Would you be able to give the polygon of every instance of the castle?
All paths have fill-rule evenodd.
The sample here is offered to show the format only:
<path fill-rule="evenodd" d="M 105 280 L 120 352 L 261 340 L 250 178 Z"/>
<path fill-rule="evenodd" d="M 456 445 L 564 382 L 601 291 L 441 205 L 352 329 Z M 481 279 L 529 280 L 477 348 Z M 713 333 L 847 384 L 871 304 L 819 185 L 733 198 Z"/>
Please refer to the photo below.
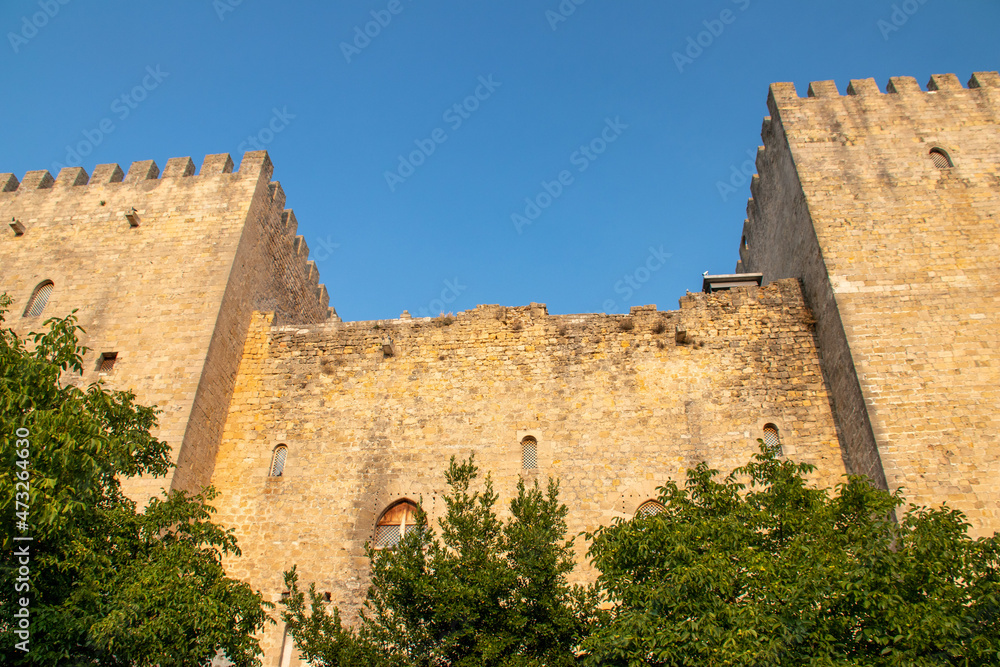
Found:
<path fill-rule="evenodd" d="M 341 322 L 332 308 L 265 151 L 245 153 L 237 171 L 229 155 L 209 155 L 198 170 L 189 158 L 171 158 L 161 174 L 153 161 L 98 166 L 90 176 L 81 168 L 0 176 L 0 213 L 10 222 L 0 242 L 0 289 L 15 299 L 8 321 L 20 334 L 39 329 L 44 318 L 77 310 L 91 355 L 84 383 L 103 377 L 111 388 L 133 388 L 141 402 L 162 407 L 158 436 L 171 444 L 176 467 L 168 478 L 127 480 L 126 492 L 140 502 L 163 487 L 195 490 L 212 483 L 220 490 L 217 520 L 237 531 L 243 553 L 228 568 L 277 603 L 283 590 L 282 571 L 293 565 L 351 617 L 364 597 L 368 567 L 363 544 L 390 545 L 404 533 L 416 501 L 434 518 L 442 513 L 443 472 L 450 457 L 475 453 L 480 468 L 491 472 L 504 509 L 519 479 L 559 478 L 571 535 L 650 508 L 658 486 L 702 460 L 726 472 L 746 461 L 762 437 L 779 444 L 785 456 L 816 465 L 815 483 L 833 486 L 846 473 L 862 473 L 917 504 L 947 504 L 965 511 L 976 535 L 1000 529 L 1000 78 L 984 71 L 963 86 L 954 75 L 933 76 L 924 91 L 912 77 L 893 77 L 883 93 L 872 79 L 852 81 L 844 96 L 831 81 L 813 82 L 804 98 L 788 83 L 771 85 L 736 274 L 705 277 L 705 292 L 682 296 L 678 311 L 636 306 L 628 315 L 550 315 L 542 303 L 521 307 L 480 306 L 454 317 Z M 289 664 L 290 644 L 279 625 L 263 641 L 269 664 Z M 578 540 L 579 580 L 594 577 Z"/>

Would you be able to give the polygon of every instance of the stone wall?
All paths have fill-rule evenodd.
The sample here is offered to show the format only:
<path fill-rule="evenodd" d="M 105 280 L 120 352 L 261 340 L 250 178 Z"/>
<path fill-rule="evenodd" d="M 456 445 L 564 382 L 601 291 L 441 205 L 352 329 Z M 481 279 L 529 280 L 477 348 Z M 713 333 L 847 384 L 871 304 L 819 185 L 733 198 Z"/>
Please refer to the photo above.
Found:
<path fill-rule="evenodd" d="M 781 124 L 766 118 L 762 129 L 763 147 L 759 148 L 756 162 L 758 171 L 751 183 L 752 198 L 748 201 L 748 215 L 740 245 L 741 270 L 764 273 L 764 281 L 792 277 L 801 279 L 805 297 L 816 319 L 816 333 L 823 371 L 830 393 L 846 466 L 849 473 L 866 475 L 882 488 L 888 488 L 863 397 L 857 377 L 850 347 L 841 322 L 838 305 L 826 274 L 826 269 L 792 157 Z"/>
<path fill-rule="evenodd" d="M 19 236 L 6 223 L 0 233 L 0 289 L 15 299 L 7 322 L 21 334 L 40 329 L 47 317 L 68 315 L 74 308 L 85 331 L 80 342 L 92 349 L 86 358 L 87 372 L 78 381 L 86 384 L 99 378 L 97 360 L 103 352 L 118 352 L 114 372 L 103 377 L 110 387 L 133 388 L 140 402 L 162 407 L 158 437 L 170 443 L 180 467 L 170 478 L 126 480 L 126 492 L 140 502 L 170 485 L 193 489 L 208 484 L 252 310 L 263 305 L 303 321 L 322 321 L 327 316 L 326 290 L 316 287 L 315 271 L 297 251 L 305 245 L 292 239 L 294 215 L 282 212 L 284 197 L 278 185 L 270 183 L 271 165 L 265 152 L 247 153 L 237 173 L 228 154 L 207 156 L 197 176 L 190 158 L 169 159 L 162 177 L 154 161 L 134 162 L 126 176 L 117 165 L 99 165 L 91 177 L 81 168 L 64 169 L 54 181 L 47 171 L 29 172 L 21 183 L 11 174 L 0 174 L 0 218 L 17 221 L 24 232 Z M 54 282 L 52 296 L 40 317 L 21 317 L 35 287 L 46 279 Z M 133 228 L 125 216 L 134 209 L 139 225 Z"/>
<path fill-rule="evenodd" d="M 559 478 L 571 536 L 634 513 L 663 483 L 703 460 L 726 473 L 747 461 L 767 423 L 778 425 L 785 454 L 818 467 L 813 482 L 831 487 L 845 471 L 859 472 L 923 505 L 947 503 L 968 513 L 977 534 L 1000 529 L 1000 267 L 1000 75 L 979 72 L 965 89 L 954 76 L 934 76 L 924 92 L 912 78 L 892 78 L 885 94 L 870 80 L 854 80 L 843 97 L 832 82 L 813 82 L 805 99 L 789 84 L 772 85 L 740 253 L 743 270 L 764 272 L 766 286 L 684 296 L 676 312 L 641 306 L 628 315 L 550 315 L 540 303 L 518 308 L 483 306 L 450 318 L 343 323 L 328 317 L 328 298 L 264 151 L 246 154 L 237 172 L 229 155 L 209 155 L 197 175 L 189 157 L 168 160 L 162 177 L 153 161 L 133 163 L 126 176 L 117 165 L 99 165 L 91 176 L 81 169 L 0 176 L 0 217 L 15 224 L 0 230 L 0 290 L 15 298 L 8 322 L 21 334 L 40 329 L 45 318 L 77 310 L 89 353 L 83 384 L 103 377 L 110 387 L 133 388 L 140 402 L 163 407 L 158 436 L 171 444 L 178 467 L 169 479 L 128 480 L 126 491 L 140 502 L 163 487 L 198 489 L 210 481 L 220 489 L 218 521 L 236 529 L 244 557 L 228 561 L 230 572 L 279 601 L 283 571 L 297 563 L 303 582 L 316 582 L 353 619 L 369 582 L 364 548 L 383 509 L 402 497 L 421 502 L 433 520 L 442 515 L 447 461 L 474 453 L 481 468 L 492 475 L 503 515 L 518 482 Z M 56 286 L 41 317 L 21 317 L 33 290 L 46 279 Z M 538 469 L 522 470 L 520 442 L 529 435 L 538 442 Z M 268 476 L 272 454 L 278 444 L 289 448 L 283 476 Z M 276 625 L 263 640 L 268 656 L 278 656 L 283 629 Z M 578 539 L 576 581 L 595 577 Z M 96 361 L 102 352 L 118 352 L 115 370 L 101 377 Z M 930 157 L 931 148 L 946 150 L 954 166 L 937 167 Z"/>
<path fill-rule="evenodd" d="M 367 585 L 368 563 L 363 550 L 383 509 L 402 497 L 420 501 L 433 520 L 443 513 L 444 472 L 450 458 L 474 455 L 483 472 L 491 472 L 504 515 L 519 479 L 560 480 L 560 499 L 569 506 L 569 535 L 591 530 L 618 517 L 628 517 L 668 479 L 683 480 L 686 469 L 703 460 L 726 472 L 748 461 L 767 422 L 779 426 L 785 454 L 817 466 L 816 483 L 834 485 L 845 470 L 821 373 L 809 314 L 796 281 L 783 281 L 767 287 L 685 296 L 678 311 L 662 312 L 652 306 L 633 309 L 632 315 L 549 315 L 541 304 L 517 308 L 482 306 L 454 318 L 274 326 L 270 315 L 258 317 L 251 326 L 213 479 L 220 491 L 218 520 L 236 529 L 244 556 L 229 563 L 230 571 L 277 601 L 283 588 L 282 571 L 297 563 L 303 582 L 316 582 L 353 619 Z M 529 434 L 538 440 L 538 470 L 522 471 L 520 441 Z M 280 443 L 289 447 L 283 476 L 268 477 L 272 453 Z M 587 545 L 577 540 L 578 582 L 595 576 L 583 556 Z M 276 654 L 282 636 L 278 626 L 264 640 L 269 653 Z M 387 338 L 393 340 L 394 356 L 384 353 Z"/>
<path fill-rule="evenodd" d="M 895 77 L 882 94 L 873 80 L 854 80 L 843 97 L 832 82 L 813 82 L 807 98 L 799 98 L 791 84 L 773 84 L 769 101 L 772 120 L 765 122 L 765 148 L 761 157 L 741 253 L 745 270 L 764 272 L 766 281 L 793 276 L 804 280 L 808 301 L 816 312 L 824 365 L 852 468 L 867 472 L 875 468 L 875 456 L 868 444 L 866 414 L 889 489 L 903 488 L 909 501 L 934 506 L 945 502 L 966 512 L 978 535 L 1000 529 L 1000 339 L 1000 263 L 1000 75 L 978 72 L 965 89 L 954 75 L 934 75 L 924 92 L 913 78 Z M 954 164 L 941 169 L 932 162 L 931 149 L 945 150 Z"/>

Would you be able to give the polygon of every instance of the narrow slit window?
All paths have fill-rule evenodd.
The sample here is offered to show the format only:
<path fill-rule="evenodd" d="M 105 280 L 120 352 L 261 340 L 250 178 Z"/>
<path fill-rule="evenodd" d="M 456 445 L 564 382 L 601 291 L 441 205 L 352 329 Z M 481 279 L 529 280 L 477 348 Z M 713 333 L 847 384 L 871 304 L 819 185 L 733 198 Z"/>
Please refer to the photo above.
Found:
<path fill-rule="evenodd" d="M 53 281 L 45 281 L 36 287 L 32 295 L 24 312 L 23 317 L 36 317 L 40 315 L 46 306 L 54 287 Z"/>
<path fill-rule="evenodd" d="M 287 454 L 287 446 L 283 445 L 280 445 L 274 449 L 270 471 L 270 477 L 279 477 L 283 475 Z"/>
<path fill-rule="evenodd" d="M 764 442 L 767 447 L 775 452 L 777 456 L 782 456 L 782 448 L 778 428 L 773 424 L 767 424 L 764 428 Z"/>
<path fill-rule="evenodd" d="M 659 514 L 665 511 L 665 507 L 657 501 L 651 500 L 646 502 L 645 502 L 636 510 L 635 515 L 638 518 L 645 518 Z"/>
<path fill-rule="evenodd" d="M 417 508 L 415 504 L 407 500 L 401 500 L 390 506 L 381 516 L 376 526 L 373 538 L 373 548 L 377 550 L 394 548 L 404 536 L 416 529 L 416 518 Z"/>
<path fill-rule="evenodd" d="M 522 469 L 527 470 L 534 470 L 538 468 L 537 445 L 535 438 L 529 436 L 523 439 L 521 444 L 522 448 Z"/>
<path fill-rule="evenodd" d="M 109 374 L 113 372 L 117 359 L 117 352 L 106 352 L 101 354 L 98 363 L 98 372 L 102 374 Z"/>
<path fill-rule="evenodd" d="M 954 164 L 948 154 L 943 149 L 937 148 L 932 148 L 929 154 L 935 167 L 939 169 L 947 169 L 953 167 Z"/>

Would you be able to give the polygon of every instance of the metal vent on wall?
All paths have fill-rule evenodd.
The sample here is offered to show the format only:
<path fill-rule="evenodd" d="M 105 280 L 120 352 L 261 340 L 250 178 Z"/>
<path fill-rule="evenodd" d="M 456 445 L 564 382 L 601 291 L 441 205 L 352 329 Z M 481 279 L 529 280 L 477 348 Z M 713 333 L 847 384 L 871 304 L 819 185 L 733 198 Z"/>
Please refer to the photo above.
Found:
<path fill-rule="evenodd" d="M 276 448 L 274 452 L 270 475 L 273 477 L 278 477 L 282 476 L 287 454 L 287 447 L 283 445 Z"/>
<path fill-rule="evenodd" d="M 776 451 L 778 455 L 781 455 L 781 444 L 777 427 L 772 424 L 767 424 L 764 429 L 764 443 L 770 448 Z"/>
<path fill-rule="evenodd" d="M 417 506 L 408 500 L 401 500 L 390 506 L 382 515 L 376 524 L 373 540 L 373 549 L 390 549 L 395 547 L 405 535 L 411 534 L 417 527 L 416 518 Z"/>
<path fill-rule="evenodd" d="M 537 469 L 538 465 L 537 456 L 537 441 L 533 438 L 525 438 L 522 442 L 522 468 L 525 470 L 530 470 Z"/>
<path fill-rule="evenodd" d="M 939 149 L 932 149 L 930 152 L 931 159 L 935 167 L 939 169 L 947 169 L 953 167 L 953 164 L 947 154 L 943 151 Z"/>
<path fill-rule="evenodd" d="M 636 512 L 637 517 L 643 518 L 656 515 L 665 511 L 664 505 L 656 501 L 647 501 L 638 508 Z"/>
<path fill-rule="evenodd" d="M 35 317 L 41 314 L 45 307 L 55 285 L 51 281 L 47 281 L 37 287 L 30 300 L 24 312 L 24 317 Z"/>
<path fill-rule="evenodd" d="M 398 544 L 401 538 L 400 525 L 381 525 L 376 527 L 374 538 L 374 549 L 380 549 L 390 548 Z"/>
<path fill-rule="evenodd" d="M 108 352 L 102 354 L 100 358 L 98 370 L 99 373 L 106 374 L 111 373 L 114 369 L 117 359 L 117 352 Z"/>

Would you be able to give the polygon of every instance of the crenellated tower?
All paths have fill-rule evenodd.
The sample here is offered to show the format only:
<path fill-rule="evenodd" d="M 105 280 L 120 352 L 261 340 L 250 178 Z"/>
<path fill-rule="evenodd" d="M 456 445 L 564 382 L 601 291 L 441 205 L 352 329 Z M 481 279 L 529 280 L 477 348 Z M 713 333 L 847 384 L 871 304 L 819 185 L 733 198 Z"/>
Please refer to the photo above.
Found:
<path fill-rule="evenodd" d="M 133 163 L 126 174 L 117 164 L 98 165 L 91 176 L 82 168 L 64 168 L 54 180 L 48 171 L 29 171 L 20 182 L 13 174 L 0 174 L 0 217 L 6 222 L 0 232 L 0 288 L 15 300 L 7 322 L 21 334 L 40 329 L 46 317 L 66 315 L 75 309 L 85 332 L 80 343 L 89 347 L 84 384 L 103 378 L 111 388 L 133 388 L 141 403 L 161 406 L 159 437 L 170 444 L 176 468 L 168 479 L 126 480 L 126 492 L 140 503 L 163 487 L 196 490 L 209 484 L 253 310 L 275 311 L 279 321 L 322 322 L 330 317 L 329 299 L 303 238 L 295 235 L 297 224 L 280 184 L 271 180 L 273 168 L 266 151 L 246 152 L 237 172 L 229 154 L 207 155 L 198 174 L 190 157 L 168 159 L 162 174 L 152 160 Z"/>
<path fill-rule="evenodd" d="M 406 531 L 392 508 L 418 502 L 434 521 L 442 515 L 443 474 L 451 458 L 474 453 L 484 470 L 493 472 L 504 507 L 517 483 L 559 478 L 571 535 L 631 517 L 658 495 L 656 488 L 701 461 L 726 472 L 747 461 L 762 436 L 787 456 L 815 465 L 814 482 L 831 487 L 847 472 L 860 473 L 922 505 L 948 504 L 966 512 L 979 534 L 1000 530 L 1000 99 L 1000 74 L 976 73 L 966 88 L 952 75 L 933 76 L 925 91 L 911 77 L 892 78 L 883 94 L 872 80 L 855 80 L 841 96 L 833 82 L 814 82 L 802 99 L 790 83 L 772 85 L 737 267 L 751 276 L 705 276 L 705 293 L 685 295 L 674 312 L 638 305 L 627 315 L 549 315 L 543 303 L 522 307 L 481 306 L 453 317 L 341 322 L 332 308 L 265 151 L 246 152 L 237 171 L 229 155 L 207 155 L 198 173 L 189 157 L 169 159 L 162 175 L 153 161 L 96 166 L 93 176 L 78 168 L 0 176 L 0 289 L 15 299 L 7 323 L 22 335 L 77 308 L 89 353 L 83 383 L 101 379 L 163 409 L 158 436 L 171 444 L 176 467 L 170 479 L 127 480 L 127 493 L 142 502 L 163 487 L 196 490 L 211 482 L 220 489 L 218 520 L 236 530 L 244 555 L 226 561 L 229 572 L 278 602 L 285 590 L 282 572 L 293 566 L 354 619 L 370 576 L 365 544 Z M 268 659 L 293 655 L 288 634 L 276 625 L 262 639 Z M 596 577 L 578 542 L 579 582 Z"/>
<path fill-rule="evenodd" d="M 802 99 L 790 83 L 772 84 L 757 162 L 740 250 L 740 270 L 764 273 L 765 282 L 792 277 L 802 280 L 807 302 L 814 311 L 825 379 L 831 393 L 847 469 L 866 474 L 892 490 L 903 486 L 907 499 L 918 504 L 948 504 L 966 512 L 978 533 L 1000 529 L 1000 347 L 1000 75 L 979 71 L 964 88 L 955 75 L 934 75 L 924 91 L 911 77 L 891 78 L 884 94 L 872 79 L 854 80 L 842 96 L 832 81 L 813 82 Z"/>

